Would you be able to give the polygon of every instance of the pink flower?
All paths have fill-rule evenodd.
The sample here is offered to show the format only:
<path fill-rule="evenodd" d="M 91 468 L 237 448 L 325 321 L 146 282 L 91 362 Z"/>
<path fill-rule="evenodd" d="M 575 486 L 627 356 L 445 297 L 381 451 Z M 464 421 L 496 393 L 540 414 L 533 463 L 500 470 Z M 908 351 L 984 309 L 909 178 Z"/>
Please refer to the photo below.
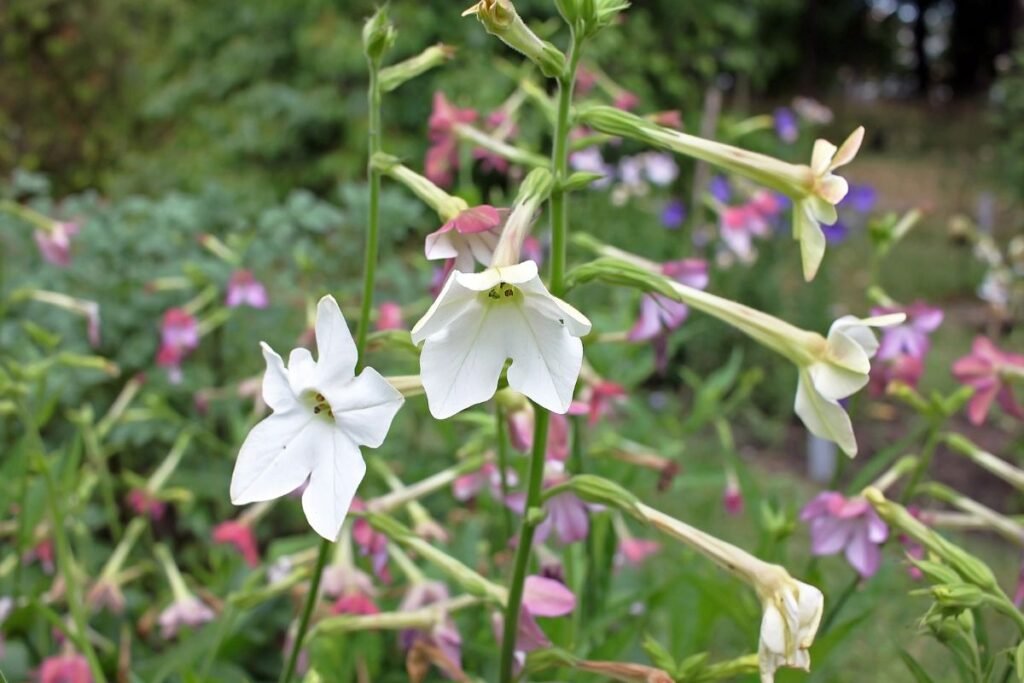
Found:
<path fill-rule="evenodd" d="M 908 355 L 898 355 L 894 359 L 878 362 L 873 362 L 871 367 L 870 382 L 870 389 L 873 395 L 877 396 L 883 394 L 892 382 L 899 382 L 916 388 L 924 370 L 922 359 Z"/>
<path fill-rule="evenodd" d="M 84 656 L 73 653 L 67 653 L 57 656 L 52 656 L 44 659 L 38 671 L 38 683 L 92 683 L 93 679 L 88 662 Z"/>
<path fill-rule="evenodd" d="M 188 354 L 198 346 L 199 340 L 198 322 L 193 316 L 183 309 L 179 308 L 171 308 L 164 313 L 161 329 L 161 345 L 157 353 L 156 361 L 158 365 L 167 368 L 169 378 L 172 383 L 177 383 L 181 381 L 181 363 Z"/>
<path fill-rule="evenodd" d="M 489 205 L 480 205 L 465 210 L 444 224 L 441 228 L 427 236 L 425 242 L 425 255 L 428 260 L 453 260 L 454 269 L 465 273 L 474 271 L 475 261 L 489 267 L 494 249 L 499 241 L 501 230 L 508 213 L 506 209 L 498 209 Z"/>
<path fill-rule="evenodd" d="M 379 305 L 376 326 L 377 331 L 394 330 L 401 330 L 404 326 L 401 308 L 395 301 L 384 301 Z"/>
<path fill-rule="evenodd" d="M 460 109 L 452 105 L 441 92 L 435 92 L 432 112 L 428 122 L 428 135 L 430 142 L 425 162 L 425 174 L 432 182 L 444 187 L 450 186 L 454 178 L 454 172 L 459 165 L 458 139 L 454 132 L 454 125 L 461 123 L 474 123 L 478 117 L 477 112 L 471 109 Z"/>
<path fill-rule="evenodd" d="M 173 602 L 159 614 L 158 621 L 163 639 L 173 639 L 182 627 L 194 628 L 214 619 L 215 615 L 211 609 L 195 596 L 190 595 L 182 599 Z"/>
<path fill-rule="evenodd" d="M 902 355 L 923 359 L 930 347 L 929 335 L 937 329 L 942 322 L 944 315 L 941 309 L 929 306 L 921 301 L 907 307 L 877 307 L 872 309 L 872 316 L 903 312 L 908 316 L 903 324 L 887 327 L 882 330 L 882 338 L 876 357 L 880 360 L 890 360 Z"/>
<path fill-rule="evenodd" d="M 557 580 L 536 575 L 527 576 L 525 580 L 516 636 L 515 657 L 517 668 L 523 667 L 527 652 L 551 646 L 551 642 L 537 622 L 535 617 L 557 617 L 567 615 L 575 609 L 576 603 L 575 595 L 563 584 Z M 504 635 L 504 624 L 501 614 L 495 613 L 492 620 L 495 636 L 500 645 Z"/>
<path fill-rule="evenodd" d="M 73 222 L 66 222 L 54 221 L 49 231 L 39 229 L 34 232 L 34 238 L 41 255 L 47 262 L 60 267 L 68 267 L 71 263 L 71 248 L 72 238 L 80 232 L 80 224 Z"/>
<path fill-rule="evenodd" d="M 974 341 L 971 353 L 957 360 L 952 367 L 953 374 L 958 381 L 974 388 L 974 393 L 968 405 L 968 417 L 973 424 L 981 424 L 985 419 L 993 401 L 997 401 L 1006 413 L 1024 421 L 1024 409 L 1015 397 L 1009 378 L 1012 374 L 1018 378 L 1024 378 L 1024 356 L 1001 351 L 986 337 L 977 337 Z"/>
<path fill-rule="evenodd" d="M 784 207 L 778 195 L 767 190 L 759 189 L 754 192 L 749 202 L 748 206 L 758 213 L 761 217 L 767 220 L 771 220 L 780 214 Z"/>
<path fill-rule="evenodd" d="M 522 452 L 530 452 L 533 446 L 534 416 L 532 405 L 524 408 L 508 412 L 506 417 L 509 430 L 509 437 L 511 445 Z M 546 460 L 563 462 L 567 459 L 569 452 L 569 429 L 568 420 L 564 414 L 552 413 L 550 417 L 546 445 Z"/>
<path fill-rule="evenodd" d="M 227 520 L 217 525 L 214 529 L 212 535 L 212 540 L 216 543 L 232 545 L 242 556 L 248 566 L 255 567 L 259 565 L 260 558 L 256 540 L 252 529 L 249 524 L 236 520 Z"/>
<path fill-rule="evenodd" d="M 595 73 L 583 66 L 579 66 L 576 73 L 575 88 L 575 92 L 577 96 L 582 97 L 586 95 L 597 85 L 598 79 Z"/>
<path fill-rule="evenodd" d="M 814 556 L 832 555 L 844 550 L 846 559 L 862 577 L 869 578 L 877 572 L 881 558 L 881 545 L 888 537 L 888 528 L 865 499 L 859 497 L 848 499 L 838 492 L 825 491 L 818 495 L 804 507 L 801 513 L 801 520 L 809 523 L 812 544 L 811 551 Z"/>
<path fill-rule="evenodd" d="M 656 366 L 662 370 L 667 365 L 666 344 L 667 335 L 682 325 L 688 316 L 688 307 L 682 303 L 659 294 L 645 294 L 641 300 L 639 316 L 626 337 L 631 341 L 649 341 L 653 343 L 656 355 Z M 691 287 L 702 289 L 706 287 L 709 280 L 707 263 L 699 259 L 685 259 L 663 263 L 662 268 L 663 274 Z"/>
<path fill-rule="evenodd" d="M 616 558 L 617 562 L 621 567 L 626 565 L 635 567 L 640 566 L 651 556 L 657 553 L 662 546 L 656 541 L 646 539 L 628 538 L 624 538 L 619 541 L 618 550 Z"/>
<path fill-rule="evenodd" d="M 492 497 L 500 500 L 502 495 L 500 469 L 493 463 L 486 461 L 479 470 L 459 476 L 453 483 L 453 494 L 456 499 L 463 502 L 476 498 L 483 489 L 488 489 Z M 513 469 L 509 468 L 506 471 L 506 482 L 509 487 L 517 486 L 518 482 L 518 477 Z"/>
<path fill-rule="evenodd" d="M 752 261 L 754 255 L 753 238 L 763 236 L 768 233 L 770 227 L 765 217 L 756 206 L 749 204 L 727 207 L 720 213 L 720 223 L 721 237 L 731 251 L 744 262 Z"/>
<path fill-rule="evenodd" d="M 589 532 L 589 506 L 571 491 L 565 491 L 550 498 L 543 504 L 547 514 L 544 520 L 535 529 L 534 543 L 544 543 L 553 531 L 561 544 L 566 545 L 580 541 L 586 538 Z M 524 514 L 526 505 L 526 493 L 516 492 L 506 497 L 506 505 L 518 514 Z M 551 488 L 567 480 L 567 475 L 559 472 L 545 474 L 544 489 Z"/>
<path fill-rule="evenodd" d="M 726 513 L 732 516 L 736 516 L 742 514 L 744 507 L 744 500 L 743 495 L 738 483 L 735 479 L 730 477 L 727 481 L 723 494 L 723 505 Z"/>
<path fill-rule="evenodd" d="M 267 307 L 269 302 L 265 286 L 253 276 L 252 272 L 248 270 L 238 270 L 231 275 L 228 285 L 225 305 L 232 308 L 245 305 L 258 309 L 263 309 Z"/>
<path fill-rule="evenodd" d="M 587 414 L 589 427 L 594 425 L 614 410 L 614 406 L 628 395 L 626 389 L 620 384 L 605 380 L 600 380 L 587 386 L 583 392 L 581 400 L 574 401 L 570 407 L 569 414 Z"/>
<path fill-rule="evenodd" d="M 331 611 L 334 614 L 365 615 L 372 615 L 380 613 L 379 608 L 369 596 L 356 592 L 345 594 L 338 598 L 332 606 Z"/>
<path fill-rule="evenodd" d="M 540 267 L 543 263 L 544 251 L 543 247 L 539 239 L 533 235 L 529 235 L 524 238 L 522 249 L 522 260 L 532 260 Z"/>
<path fill-rule="evenodd" d="M 24 562 L 38 561 L 44 572 L 48 574 L 52 574 L 55 568 L 54 561 L 54 550 L 52 538 L 44 538 L 38 542 L 24 555 Z"/>
<path fill-rule="evenodd" d="M 375 530 L 365 518 L 357 518 L 353 523 L 352 539 L 359 545 L 361 554 L 370 558 L 371 565 L 378 578 L 386 583 L 390 581 L 390 576 L 387 565 L 388 561 L 388 553 L 387 549 L 388 541 L 387 536 Z M 354 498 L 350 509 L 354 511 L 361 511 L 366 509 L 365 504 L 360 498 Z"/>
<path fill-rule="evenodd" d="M 357 593 L 371 597 L 376 597 L 377 592 L 371 577 L 364 572 L 353 566 L 338 562 L 330 565 L 324 569 L 322 580 L 323 593 L 330 598 L 338 598 L 346 594 Z"/>
<path fill-rule="evenodd" d="M 154 496 L 151 492 L 143 488 L 136 488 L 129 491 L 126 497 L 126 502 L 128 506 L 136 515 L 143 516 L 147 516 L 154 522 L 162 519 L 166 511 L 166 504 L 162 501 Z"/>
<path fill-rule="evenodd" d="M 636 108 L 639 103 L 639 99 L 634 93 L 624 90 L 623 90 L 614 96 L 613 105 L 614 107 L 625 111 L 630 111 Z"/>
<path fill-rule="evenodd" d="M 515 136 L 518 131 L 517 127 L 508 120 L 508 115 L 504 110 L 498 109 L 491 113 L 486 119 L 486 131 L 494 137 L 500 140 L 505 141 Z M 489 150 L 481 148 L 473 148 L 473 157 L 481 162 L 480 167 L 485 172 L 494 172 L 506 175 L 510 166 L 508 160 L 500 155 Z"/>

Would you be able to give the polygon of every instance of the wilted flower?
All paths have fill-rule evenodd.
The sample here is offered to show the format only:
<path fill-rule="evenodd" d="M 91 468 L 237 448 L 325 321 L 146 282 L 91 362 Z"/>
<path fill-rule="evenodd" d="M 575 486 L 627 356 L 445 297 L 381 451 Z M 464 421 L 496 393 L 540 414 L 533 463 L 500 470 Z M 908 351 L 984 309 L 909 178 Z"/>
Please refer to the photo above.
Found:
<path fill-rule="evenodd" d="M 454 172 L 459 165 L 458 139 L 453 130 L 457 123 L 474 123 L 478 115 L 476 111 L 471 109 L 461 109 L 453 106 L 441 92 L 434 92 L 433 109 L 428 122 L 428 135 L 430 142 L 425 161 L 425 175 L 433 182 L 444 187 L 450 186 L 454 178 Z"/>
<path fill-rule="evenodd" d="M 354 373 L 357 361 L 356 346 L 334 297 L 326 296 L 318 304 L 316 326 L 318 361 L 314 361 L 310 352 L 302 347 L 291 351 L 287 370 L 280 356 L 265 344 L 261 344 L 267 365 L 262 395 L 273 413 L 253 428 L 242 445 L 233 474 L 230 489 L 232 503 L 239 505 L 282 497 L 310 478 L 302 497 L 303 509 L 312 528 L 324 538 L 335 539 L 366 469 L 359 446 L 377 447 L 383 442 L 392 421 L 404 399 L 376 370 L 367 367 L 357 377 Z"/>
<path fill-rule="evenodd" d="M 782 107 L 775 110 L 773 117 L 775 130 L 780 140 L 788 144 L 796 142 L 799 137 L 799 129 L 794 111 L 786 107 Z"/>
<path fill-rule="evenodd" d="M 212 540 L 216 543 L 232 545 L 242 556 L 248 566 L 255 567 L 260 563 L 259 551 L 251 525 L 245 522 L 237 520 L 227 520 L 217 525 L 212 531 Z"/>
<path fill-rule="evenodd" d="M 487 267 L 491 264 L 492 255 L 500 237 L 503 224 L 508 216 L 508 210 L 498 209 L 489 205 L 481 205 L 464 210 L 447 222 L 438 230 L 428 235 L 425 242 L 425 254 L 428 261 L 441 259 L 452 260 L 454 269 L 467 273 L 475 271 L 475 261 Z"/>
<path fill-rule="evenodd" d="M 182 627 L 189 627 L 194 628 L 214 619 L 215 615 L 213 611 L 198 598 L 190 594 L 174 601 L 159 614 L 158 623 L 161 629 L 161 634 L 164 639 L 174 638 Z"/>
<path fill-rule="evenodd" d="M 815 587 L 787 577 L 775 583 L 775 591 L 769 591 L 770 582 L 759 585 L 758 592 L 764 606 L 758 653 L 762 683 L 773 683 L 775 672 L 781 665 L 806 670 L 810 670 L 810 657 L 809 652 L 822 617 L 824 600 L 822 592 Z"/>
<path fill-rule="evenodd" d="M 71 263 L 71 254 L 72 238 L 80 232 L 80 225 L 75 222 L 68 222 L 54 221 L 50 226 L 49 230 L 37 229 L 34 233 L 34 238 L 41 255 L 47 262 L 60 267 L 68 267 Z"/>
<path fill-rule="evenodd" d="M 232 308 L 245 305 L 258 309 L 265 309 L 268 305 L 269 301 L 266 289 L 262 282 L 256 279 L 250 270 L 238 270 L 233 273 L 229 281 L 225 302 L 228 307 Z"/>
<path fill-rule="evenodd" d="M 438 298 L 412 331 L 413 343 L 424 345 L 421 355 L 421 374 L 431 413 L 440 420 L 492 397 L 507 358 L 513 361 L 507 372 L 509 385 L 551 411 L 565 413 L 568 409 L 582 362 L 582 336 L 590 332 L 590 322 L 570 305 L 550 294 L 539 277 L 536 263 L 528 261 L 516 265 L 494 268 L 475 274 L 454 271 Z"/>
<path fill-rule="evenodd" d="M 448 666 L 441 666 L 446 672 L 453 667 L 455 671 L 461 671 L 461 637 L 454 621 L 446 616 L 430 629 L 405 629 L 400 634 L 400 642 L 403 649 L 408 652 L 418 644 L 438 649 Z M 399 606 L 399 611 L 409 612 L 449 599 L 448 588 L 441 582 L 426 580 L 413 583 L 409 588 Z"/>
<path fill-rule="evenodd" d="M 832 555 L 844 550 L 847 561 L 862 577 L 869 578 L 877 572 L 881 558 L 881 545 L 888 539 L 888 527 L 878 516 L 873 507 L 863 498 L 846 498 L 838 492 L 827 491 L 818 495 L 804 507 L 800 519 L 809 524 L 812 542 L 811 552 L 815 555 Z"/>
<path fill-rule="evenodd" d="M 1005 352 L 996 347 L 990 340 L 984 337 L 977 337 L 974 341 L 971 353 L 961 358 L 954 363 L 952 371 L 958 381 L 974 388 L 974 392 L 968 406 L 968 417 L 973 424 L 981 424 L 985 419 L 993 401 L 997 401 L 1006 413 L 1024 421 L 1024 408 L 1015 397 L 1012 382 L 1024 380 L 1024 355 Z"/>
<path fill-rule="evenodd" d="M 88 662 L 84 656 L 71 652 L 60 655 L 48 657 L 43 660 L 38 671 L 38 683 L 93 683 L 93 679 Z"/>

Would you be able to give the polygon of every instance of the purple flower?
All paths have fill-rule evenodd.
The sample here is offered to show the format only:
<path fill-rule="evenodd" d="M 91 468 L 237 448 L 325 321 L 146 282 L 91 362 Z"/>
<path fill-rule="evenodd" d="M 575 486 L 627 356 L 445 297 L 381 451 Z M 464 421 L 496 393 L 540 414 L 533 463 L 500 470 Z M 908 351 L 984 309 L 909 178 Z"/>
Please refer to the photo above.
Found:
<path fill-rule="evenodd" d="M 846 195 L 839 205 L 844 207 L 848 207 L 857 213 L 866 214 L 871 212 L 874 208 L 877 202 L 877 191 L 873 186 L 867 185 L 851 185 Z"/>
<path fill-rule="evenodd" d="M 248 270 L 239 270 L 232 274 L 228 286 L 225 304 L 231 308 L 245 305 L 258 309 L 262 309 L 268 306 L 268 296 L 265 286 L 253 276 L 252 272 Z"/>
<path fill-rule="evenodd" d="M 680 228 L 684 222 L 687 214 L 685 206 L 681 200 L 673 199 L 666 202 L 661 213 L 661 221 L 663 226 L 668 229 L 674 230 Z"/>
<path fill-rule="evenodd" d="M 640 310 L 637 320 L 627 335 L 628 340 L 636 342 L 648 341 L 654 346 L 656 357 L 656 366 L 663 370 L 667 363 L 666 339 L 668 334 L 682 325 L 688 315 L 688 307 L 684 304 L 659 294 L 645 294 L 641 299 Z M 709 278 L 707 262 L 699 259 L 686 259 L 668 262 L 662 264 L 662 273 L 687 286 L 702 289 L 707 286 Z"/>
<path fill-rule="evenodd" d="M 407 629 L 400 632 L 400 642 L 403 649 L 408 651 L 418 644 L 424 645 L 431 649 L 437 649 L 446 661 L 441 668 L 447 672 L 461 674 L 461 636 L 454 622 L 446 617 L 429 630 L 423 629 Z M 412 584 L 399 606 L 399 611 L 413 611 L 429 605 L 447 600 L 449 596 L 448 588 L 442 583 L 435 581 L 423 581 Z"/>
<path fill-rule="evenodd" d="M 558 617 L 571 613 L 576 607 L 576 596 L 563 584 L 557 580 L 536 575 L 532 575 L 525 578 L 516 638 L 515 654 L 517 664 L 521 667 L 525 660 L 526 653 L 538 649 L 550 647 L 551 642 L 537 622 L 535 617 Z M 493 620 L 496 637 L 500 643 L 503 636 L 503 621 L 501 615 L 496 613 Z"/>
<path fill-rule="evenodd" d="M 888 528 L 865 499 L 858 497 L 848 499 L 838 492 L 827 491 L 820 493 L 801 510 L 801 520 L 809 523 L 813 556 L 833 555 L 845 550 L 845 558 L 862 577 L 869 578 L 877 572 L 881 558 L 881 545 L 888 537 Z"/>
<path fill-rule="evenodd" d="M 883 328 L 882 338 L 877 355 L 878 360 L 891 360 L 902 355 L 923 359 L 930 347 L 929 335 L 941 325 L 944 315 L 941 309 L 930 306 L 923 302 L 917 302 L 910 306 L 901 308 L 897 307 L 876 308 L 872 309 L 872 315 L 882 315 L 890 313 L 904 312 L 908 316 L 903 324 Z"/>
<path fill-rule="evenodd" d="M 731 186 L 727 177 L 722 175 L 716 175 L 711 178 L 708 188 L 708 191 L 711 196 L 720 202 L 727 203 L 731 196 Z"/>
<path fill-rule="evenodd" d="M 775 130 L 779 138 L 785 143 L 790 144 L 796 142 L 799 136 L 799 130 L 797 120 L 793 111 L 787 107 L 782 107 L 775 110 L 774 115 L 774 122 Z"/>
<path fill-rule="evenodd" d="M 849 234 L 849 229 L 843 221 L 838 220 L 831 225 L 826 225 L 822 224 L 821 228 L 828 244 L 839 244 L 846 240 Z"/>
<path fill-rule="evenodd" d="M 589 532 L 589 505 L 570 491 L 566 491 L 550 498 L 543 504 L 547 514 L 545 518 L 536 528 L 534 543 L 544 543 L 553 531 L 560 543 L 566 545 L 580 541 L 586 538 Z M 519 515 L 526 514 L 526 493 L 518 492 L 507 495 L 505 504 Z M 566 481 L 567 475 L 556 471 L 545 476 L 544 489 L 550 488 Z"/>
<path fill-rule="evenodd" d="M 158 623 L 161 629 L 161 634 L 164 639 L 170 639 L 176 636 L 180 628 L 184 626 L 191 627 L 197 627 L 215 618 L 214 612 L 200 600 L 194 596 L 190 595 L 172 603 L 159 614 Z"/>

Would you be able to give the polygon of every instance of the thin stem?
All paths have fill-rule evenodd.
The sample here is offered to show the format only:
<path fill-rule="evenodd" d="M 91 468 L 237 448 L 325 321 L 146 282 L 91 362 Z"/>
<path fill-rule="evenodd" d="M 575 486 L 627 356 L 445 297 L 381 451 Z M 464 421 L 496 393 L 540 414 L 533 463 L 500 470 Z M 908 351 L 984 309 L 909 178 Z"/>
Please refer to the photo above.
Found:
<path fill-rule="evenodd" d="M 938 444 L 941 439 L 940 433 L 944 426 L 945 421 L 940 422 L 933 422 L 929 427 L 926 439 L 916 468 L 911 475 L 901 495 L 900 502 L 905 504 L 910 501 L 924 476 L 928 472 Z"/>
<path fill-rule="evenodd" d="M 536 414 L 526 502 L 505 612 L 500 673 L 502 683 L 510 683 L 513 679 L 513 666 L 520 608 L 522 601 L 524 584 L 530 558 L 535 526 L 530 520 L 531 510 L 538 507 L 540 500 L 545 460 L 547 437 L 550 416 L 549 412 L 535 405 Z"/>
<path fill-rule="evenodd" d="M 851 580 L 835 602 L 832 608 L 823 619 L 818 634 L 819 637 L 824 636 L 835 622 L 841 611 L 861 583 L 861 577 L 855 573 Z"/>
<path fill-rule="evenodd" d="M 495 412 L 496 422 L 497 460 L 502 497 L 503 501 L 508 499 L 509 489 L 507 474 L 508 450 L 508 441 L 505 420 L 505 411 L 499 403 L 496 407 Z M 504 534 L 502 545 L 511 537 L 513 524 L 510 510 L 505 504 L 501 505 L 503 510 Z"/>
<path fill-rule="evenodd" d="M 574 81 L 580 53 L 580 41 L 574 34 L 569 57 L 569 66 L 565 75 L 559 79 L 559 89 L 558 106 L 552 158 L 552 170 L 556 180 L 556 185 L 550 199 L 552 241 L 551 245 L 550 290 L 555 297 L 564 295 L 568 225 L 568 208 L 566 194 L 558 185 L 567 178 L 570 115 Z"/>
<path fill-rule="evenodd" d="M 368 95 L 369 138 L 367 164 L 369 181 L 369 202 L 366 246 L 364 256 L 364 275 L 362 304 L 356 334 L 357 372 L 364 368 L 364 356 L 373 304 L 376 269 L 379 247 L 379 213 L 381 174 L 374 169 L 372 161 L 375 154 L 381 151 L 381 95 L 378 76 L 379 63 L 370 59 Z M 294 673 L 312 613 L 318 598 L 322 575 L 330 553 L 331 540 L 323 539 L 320 544 L 316 563 L 309 590 L 286 667 L 280 679 L 280 683 L 289 683 Z"/>

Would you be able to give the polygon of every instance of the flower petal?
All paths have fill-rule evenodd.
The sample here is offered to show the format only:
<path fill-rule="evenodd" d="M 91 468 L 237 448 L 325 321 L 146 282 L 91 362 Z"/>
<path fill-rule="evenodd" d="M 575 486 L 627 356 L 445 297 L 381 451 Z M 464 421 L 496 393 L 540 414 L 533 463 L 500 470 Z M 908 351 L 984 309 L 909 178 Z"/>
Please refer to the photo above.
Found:
<path fill-rule="evenodd" d="M 358 447 L 349 437 L 323 420 L 316 420 L 318 426 L 313 432 L 316 440 L 310 449 L 315 455 L 315 464 L 307 487 L 302 497 L 302 507 L 311 526 L 320 536 L 332 541 L 336 539 L 357 489 L 365 474 L 366 466 Z"/>
<path fill-rule="evenodd" d="M 453 321 L 474 306 L 479 307 L 479 303 L 477 297 L 478 291 L 467 288 L 461 282 L 466 274 L 456 269 L 448 278 L 438 296 L 426 313 L 415 325 L 411 332 L 412 339 L 415 344 L 419 344 L 428 338 L 438 333 L 446 331 Z"/>
<path fill-rule="evenodd" d="M 826 247 L 826 238 L 820 226 L 807 208 L 802 202 L 798 202 L 793 211 L 794 235 L 800 245 L 801 257 L 804 279 L 809 282 L 813 280 L 822 262 Z"/>
<path fill-rule="evenodd" d="M 264 375 L 262 387 L 263 402 L 275 412 L 287 411 L 296 406 L 296 397 L 289 383 L 289 378 L 282 359 L 267 343 L 261 342 L 261 347 L 267 367 Z"/>
<path fill-rule="evenodd" d="M 230 487 L 231 502 L 236 505 L 273 499 L 288 494 L 303 483 L 315 464 L 315 444 L 311 442 L 315 422 L 324 425 L 325 421 L 316 419 L 313 413 L 297 408 L 291 410 L 274 413 L 259 423 L 250 431 L 241 448 L 235 464 Z"/>
<path fill-rule="evenodd" d="M 351 381 L 339 387 L 333 387 L 325 391 L 325 395 L 335 415 L 335 422 L 356 444 L 375 448 L 380 446 L 387 434 L 394 417 L 404 402 L 403 395 L 373 368 L 367 368 Z"/>
<path fill-rule="evenodd" d="M 581 339 L 570 335 L 568 328 L 559 322 L 536 314 L 531 309 L 514 306 L 502 306 L 499 315 L 506 318 L 510 334 L 506 338 L 508 355 L 514 360 L 507 373 L 509 386 L 529 397 L 548 410 L 564 414 L 571 404 L 573 391 L 581 369 L 583 355 Z"/>
<path fill-rule="evenodd" d="M 425 238 L 424 252 L 427 260 L 436 260 L 454 258 L 459 254 L 454 241 L 458 239 L 450 229 L 442 228 L 430 234 Z"/>
<path fill-rule="evenodd" d="M 328 294 L 318 302 L 316 325 L 317 357 L 317 381 L 321 390 L 329 386 L 347 381 L 353 377 L 357 359 L 356 346 L 339 306 L 334 298 Z"/>
<path fill-rule="evenodd" d="M 869 578 L 875 574 L 879 568 L 881 557 L 880 547 L 870 541 L 866 528 L 861 528 L 855 532 L 846 548 L 845 557 L 850 564 L 863 578 Z"/>
<path fill-rule="evenodd" d="M 864 126 L 860 126 L 851 133 L 832 157 L 829 167 L 830 171 L 850 163 L 854 159 L 862 144 L 865 134 Z"/>
<path fill-rule="evenodd" d="M 556 617 L 565 615 L 573 611 L 576 605 L 576 597 L 564 584 L 556 580 L 536 575 L 531 575 L 526 577 L 523 591 L 522 604 L 533 616 L 550 617 Z"/>
<path fill-rule="evenodd" d="M 811 164 L 811 168 L 816 176 L 821 176 L 828 172 L 833 161 L 833 158 L 837 151 L 837 147 L 826 140 L 822 139 L 817 139 L 814 143 L 812 153 Z"/>
<path fill-rule="evenodd" d="M 807 371 L 801 371 L 795 401 L 795 411 L 811 433 L 824 439 L 835 442 L 846 454 L 852 457 L 857 454 L 857 446 L 850 419 L 846 412 L 836 401 L 827 399 L 815 389 L 812 379 Z"/>

